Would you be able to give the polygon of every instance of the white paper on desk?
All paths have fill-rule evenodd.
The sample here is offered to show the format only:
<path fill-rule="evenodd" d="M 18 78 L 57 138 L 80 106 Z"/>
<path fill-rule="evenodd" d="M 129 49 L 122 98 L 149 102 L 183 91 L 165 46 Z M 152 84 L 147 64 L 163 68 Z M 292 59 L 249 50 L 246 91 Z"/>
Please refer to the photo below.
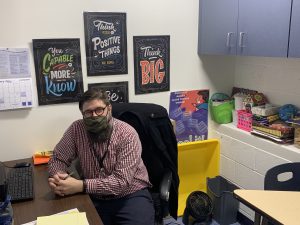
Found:
<path fill-rule="evenodd" d="M 56 213 L 58 214 L 52 214 L 55 215 L 60 215 L 70 213 L 77 213 L 80 211 L 76 208 L 68 210 L 62 212 Z M 37 220 L 33 221 L 23 224 L 21 225 L 36 225 L 36 221 Z"/>
<path fill-rule="evenodd" d="M 88 223 L 85 212 L 79 212 L 77 213 L 71 213 L 60 215 L 42 216 L 37 218 L 37 225 L 88 225 Z"/>

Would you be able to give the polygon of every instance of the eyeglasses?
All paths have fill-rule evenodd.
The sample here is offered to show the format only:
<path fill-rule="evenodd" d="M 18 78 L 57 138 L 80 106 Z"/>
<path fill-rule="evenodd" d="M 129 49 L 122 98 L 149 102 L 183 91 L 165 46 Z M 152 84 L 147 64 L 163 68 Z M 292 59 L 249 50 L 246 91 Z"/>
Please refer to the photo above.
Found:
<path fill-rule="evenodd" d="M 94 113 L 98 116 L 101 116 L 104 112 L 107 107 L 107 104 L 104 108 L 100 107 L 97 108 L 93 110 L 87 110 L 82 113 L 84 118 L 92 117 Z"/>

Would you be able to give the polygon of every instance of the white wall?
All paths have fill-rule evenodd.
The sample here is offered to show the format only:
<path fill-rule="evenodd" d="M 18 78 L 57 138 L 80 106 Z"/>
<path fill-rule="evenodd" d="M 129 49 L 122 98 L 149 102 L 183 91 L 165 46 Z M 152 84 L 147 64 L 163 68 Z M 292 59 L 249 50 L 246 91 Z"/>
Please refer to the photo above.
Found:
<path fill-rule="evenodd" d="M 300 59 L 294 58 L 279 58 L 257 57 L 238 57 L 236 62 L 235 79 L 235 86 L 257 90 L 265 94 L 270 102 L 276 104 L 281 105 L 289 103 L 298 106 L 300 110 Z"/>
<path fill-rule="evenodd" d="M 151 102 L 163 105 L 168 109 L 169 105 L 169 92 L 164 92 L 134 96 L 133 46 L 132 41 L 134 35 L 171 35 L 170 50 L 170 91 L 188 90 L 204 88 L 209 88 L 213 94 L 214 90 L 230 92 L 233 82 L 235 57 L 212 57 L 208 56 L 199 58 L 197 54 L 198 22 L 198 0 L 154 0 L 150 1 L 142 0 L 112 0 L 108 1 L 102 0 L 54 0 L 50 1 L 42 0 L 12 0 L 8 1 L 0 0 L 0 26 L 1 30 L 0 41 L 0 47 L 24 47 L 30 49 L 30 67 L 35 88 L 35 75 L 32 51 L 32 39 L 41 38 L 80 38 L 84 84 L 86 90 L 88 83 L 95 83 L 119 81 L 129 81 L 129 101 L 134 102 Z M 0 111 L 0 161 L 29 157 L 37 150 L 51 150 L 59 140 L 64 131 L 70 124 L 74 120 L 81 117 L 76 103 L 41 106 L 36 105 L 32 109 L 8 111 Z M 83 18 L 83 11 L 127 12 L 128 67 L 128 75 L 122 75 L 87 77 L 86 72 Z M 37 98 L 36 88 L 33 95 Z"/>

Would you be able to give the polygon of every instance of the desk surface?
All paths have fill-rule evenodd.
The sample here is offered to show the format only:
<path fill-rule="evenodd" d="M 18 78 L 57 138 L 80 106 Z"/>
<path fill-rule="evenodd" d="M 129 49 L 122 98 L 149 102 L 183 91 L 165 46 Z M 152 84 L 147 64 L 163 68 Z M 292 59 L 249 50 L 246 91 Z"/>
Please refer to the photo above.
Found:
<path fill-rule="evenodd" d="M 18 225 L 29 222 L 35 220 L 38 216 L 42 216 L 51 215 L 56 213 L 74 208 L 78 208 L 78 210 L 82 212 L 86 212 L 87 218 L 90 225 L 103 225 L 103 224 L 89 196 L 86 194 L 78 194 L 70 196 L 62 197 L 56 196 L 51 190 L 48 184 L 48 173 L 46 165 L 39 165 L 34 167 L 34 193 L 35 195 L 34 200 L 21 202 L 16 203 L 12 204 L 14 216 L 14 225 Z M 20 160 L 7 162 L 4 164 L 12 166 L 17 162 L 23 161 L 27 161 L 32 162 L 30 158 L 25 160 Z"/>
<path fill-rule="evenodd" d="M 288 225 L 292 225 L 299 224 L 300 216 L 300 192 L 277 191 L 255 190 L 246 190 L 238 189 L 234 191 L 234 195 L 243 203 L 262 215 L 268 217 L 266 218 L 272 219 L 276 221 L 280 224 Z"/>

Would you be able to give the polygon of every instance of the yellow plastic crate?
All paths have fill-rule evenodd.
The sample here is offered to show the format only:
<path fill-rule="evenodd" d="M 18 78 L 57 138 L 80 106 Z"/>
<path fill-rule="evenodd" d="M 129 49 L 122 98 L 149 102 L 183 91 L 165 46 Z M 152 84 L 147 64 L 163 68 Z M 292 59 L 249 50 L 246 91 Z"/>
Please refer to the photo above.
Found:
<path fill-rule="evenodd" d="M 178 171 L 180 180 L 179 191 L 178 214 L 180 216 L 182 216 L 186 205 L 186 200 L 190 193 L 197 190 L 206 192 L 207 187 L 206 182 L 207 177 L 214 177 L 219 175 L 220 149 L 220 144 L 219 140 L 215 139 L 209 139 L 211 140 L 200 141 L 178 144 Z"/>

